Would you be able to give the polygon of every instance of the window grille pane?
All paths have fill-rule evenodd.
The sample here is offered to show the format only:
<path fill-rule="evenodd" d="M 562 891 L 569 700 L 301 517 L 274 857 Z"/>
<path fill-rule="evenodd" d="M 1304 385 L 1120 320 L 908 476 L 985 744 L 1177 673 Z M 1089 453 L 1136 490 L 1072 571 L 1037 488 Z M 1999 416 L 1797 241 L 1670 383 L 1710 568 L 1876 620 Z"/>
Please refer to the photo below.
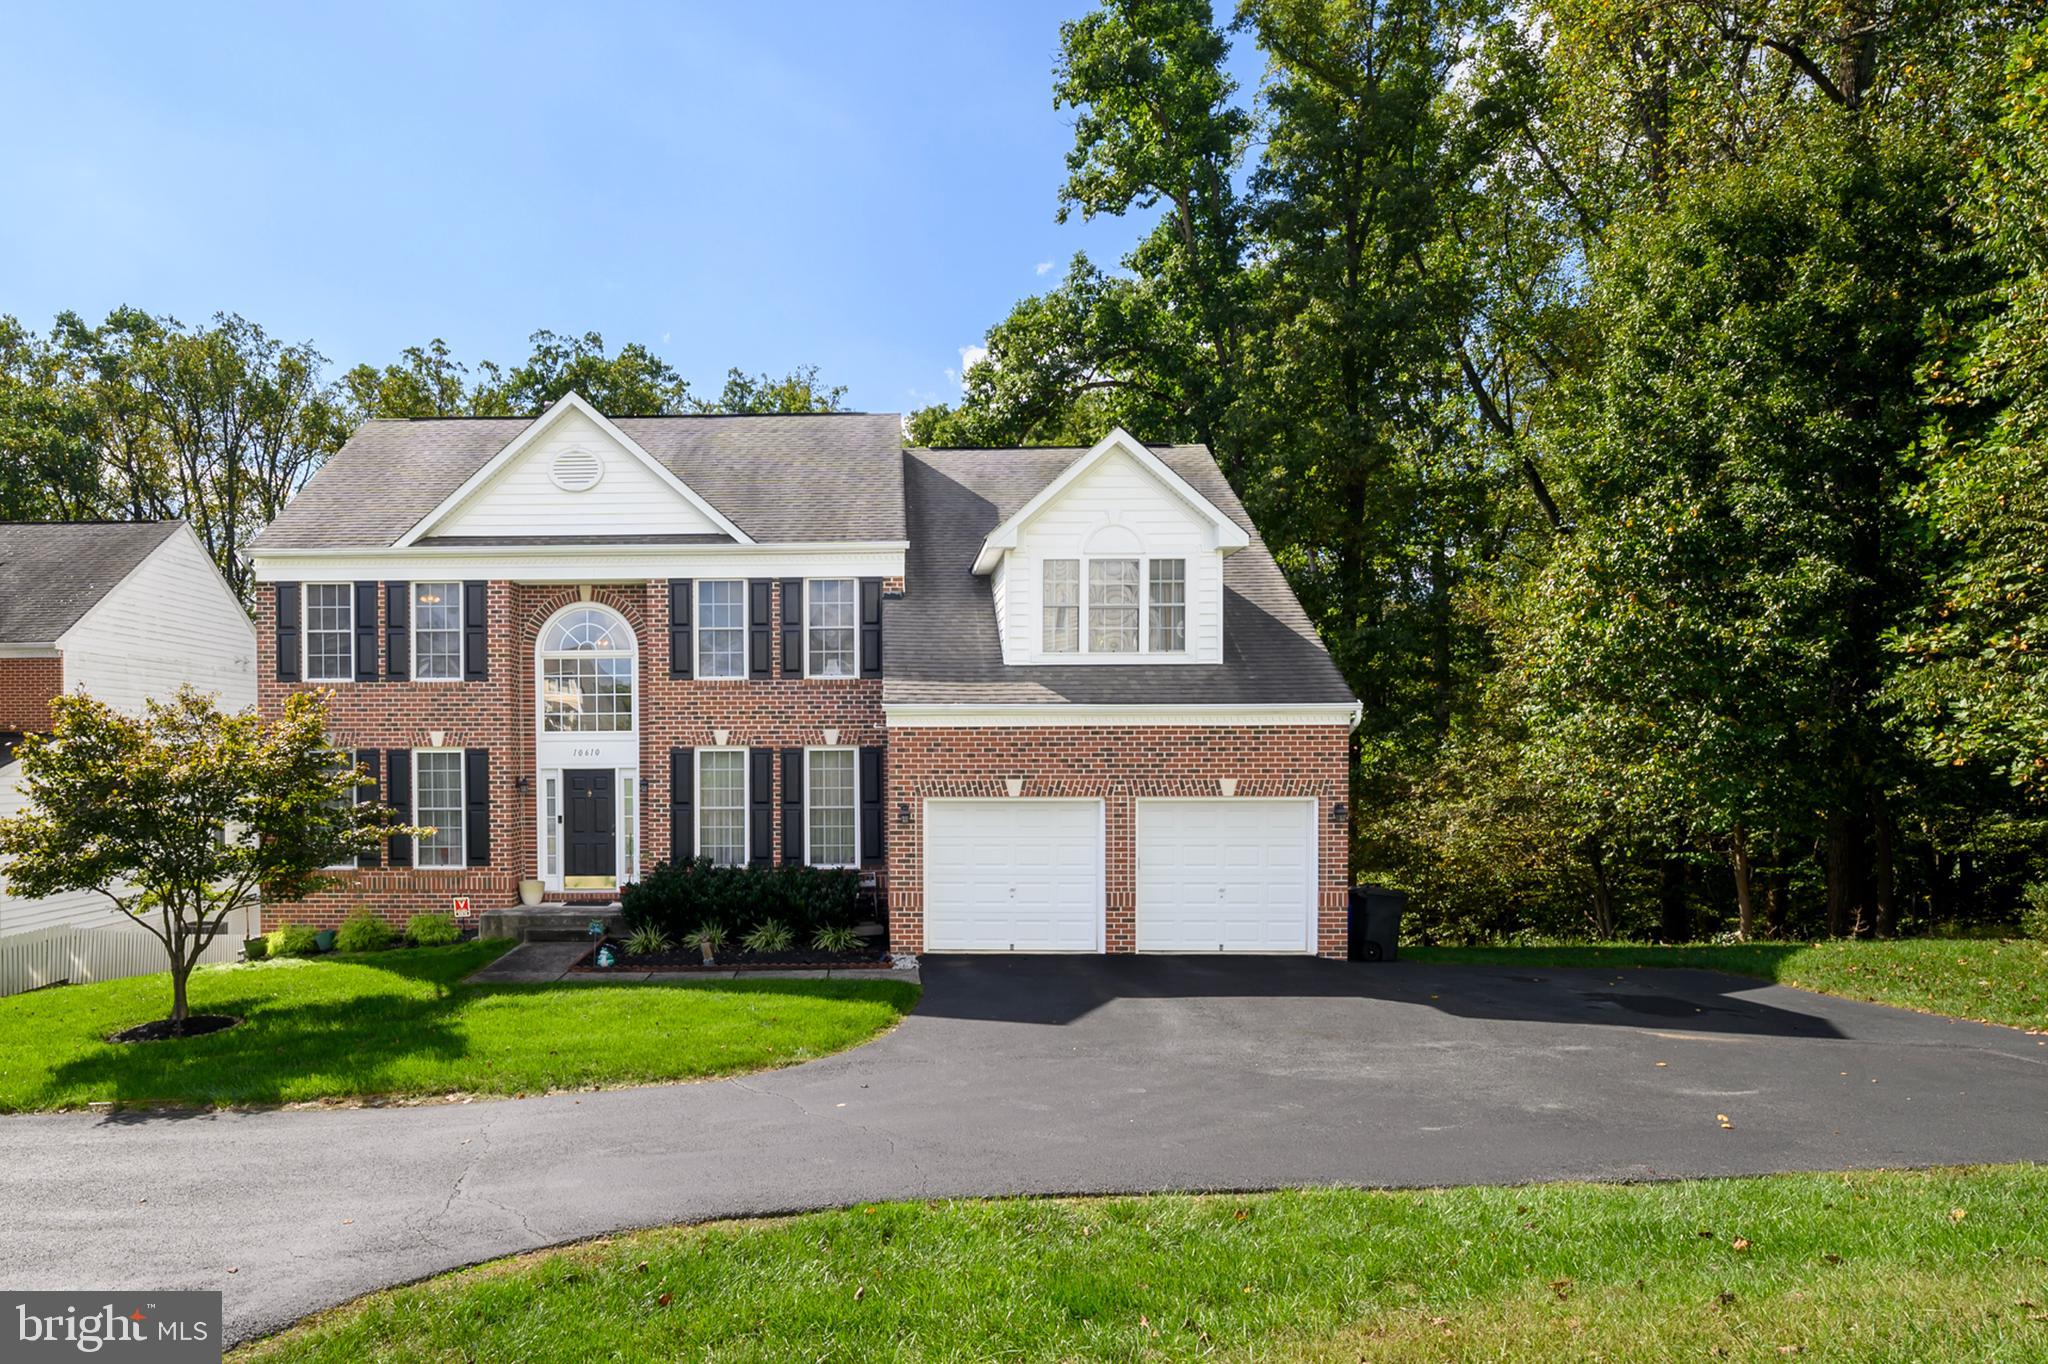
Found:
<path fill-rule="evenodd" d="M 315 681 L 352 680 L 354 673 L 353 646 L 353 586 L 349 584 L 308 584 L 305 589 L 306 678 Z"/>
<path fill-rule="evenodd" d="M 856 676 L 857 585 L 852 578 L 811 582 L 807 585 L 808 655 L 807 676 L 842 678 Z"/>
<path fill-rule="evenodd" d="M 1148 635 L 1148 648 L 1154 652 L 1180 652 L 1186 649 L 1186 600 L 1185 561 L 1178 559 L 1157 559 L 1150 563 L 1150 593 Z"/>
<path fill-rule="evenodd" d="M 1080 647 L 1079 631 L 1080 611 L 1078 561 L 1070 559 L 1046 560 L 1043 569 L 1044 592 L 1043 619 L 1044 650 L 1048 652 L 1077 652 Z"/>
<path fill-rule="evenodd" d="M 1099 559 L 1089 561 L 1089 649 L 1095 652 L 1135 652 L 1139 646 L 1139 578 L 1138 561 L 1134 559 Z"/>
<path fill-rule="evenodd" d="M 736 581 L 706 581 L 698 584 L 697 646 L 698 650 L 697 673 L 700 678 L 739 678 L 745 676 L 745 583 Z"/>
<path fill-rule="evenodd" d="M 544 873 L 548 876 L 554 876 L 558 870 L 559 824 L 558 779 L 550 775 L 545 782 L 545 854 Z"/>
<path fill-rule="evenodd" d="M 416 862 L 420 867 L 458 867 L 464 865 L 463 753 L 450 751 L 424 751 L 416 753 L 415 823 L 434 830 L 418 839 Z"/>
<path fill-rule="evenodd" d="M 413 677 L 422 680 L 453 680 L 462 677 L 462 656 L 461 587 L 459 583 L 415 583 L 413 589 L 414 635 Z"/>
<path fill-rule="evenodd" d="M 809 863 L 822 866 L 851 865 L 856 861 L 855 832 L 856 807 L 855 790 L 855 753 L 850 750 L 819 750 L 809 753 L 808 793 Z"/>
<path fill-rule="evenodd" d="M 621 818 L 623 841 L 624 861 L 623 880 L 637 880 L 637 776 L 627 775 L 622 778 L 622 813 Z"/>
<path fill-rule="evenodd" d="M 746 827 L 745 752 L 738 750 L 699 750 L 698 755 L 698 852 L 719 865 L 740 865 L 746 861 Z"/>

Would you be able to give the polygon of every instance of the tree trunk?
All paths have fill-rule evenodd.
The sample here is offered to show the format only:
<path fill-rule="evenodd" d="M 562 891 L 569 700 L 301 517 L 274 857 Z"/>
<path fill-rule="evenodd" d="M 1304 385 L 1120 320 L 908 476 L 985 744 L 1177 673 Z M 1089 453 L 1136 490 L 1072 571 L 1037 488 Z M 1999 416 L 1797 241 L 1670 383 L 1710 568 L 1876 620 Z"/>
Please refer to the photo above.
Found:
<path fill-rule="evenodd" d="M 1591 924 L 1598 940 L 1611 940 L 1615 935 L 1612 887 L 1605 864 L 1603 852 L 1597 840 L 1589 839 L 1585 845 L 1585 852 L 1593 878 L 1592 895 Z"/>
<path fill-rule="evenodd" d="M 182 962 L 174 962 L 171 972 L 172 976 L 174 1000 L 169 1021 L 173 1024 L 173 1032 L 182 1033 L 183 1025 L 189 1014 L 187 987 L 190 967 Z"/>
<path fill-rule="evenodd" d="M 1738 936 L 1745 941 L 1753 939 L 1755 922 L 1752 886 L 1752 871 L 1746 832 L 1740 824 L 1733 831 L 1731 846 L 1731 860 L 1738 906 Z"/>
<path fill-rule="evenodd" d="M 1826 825 L 1825 863 L 1827 931 L 1830 937 L 1841 937 L 1851 922 L 1853 867 L 1853 825 L 1848 813 L 1840 809 L 1829 812 Z"/>
<path fill-rule="evenodd" d="M 1874 932 L 1880 937 L 1889 938 L 1896 935 L 1898 914 L 1896 901 L 1897 881 L 1895 862 L 1894 831 L 1890 811 L 1883 807 L 1883 797 L 1878 795 L 1873 813 L 1873 894 L 1875 914 Z"/>
<path fill-rule="evenodd" d="M 1661 937 L 1666 943 L 1682 943 L 1692 940 L 1693 928 L 1686 883 L 1687 866 L 1683 858 L 1674 853 L 1665 857 L 1662 864 L 1659 898 Z"/>
<path fill-rule="evenodd" d="M 1788 913 L 1789 873 L 1781 868 L 1774 871 L 1767 877 L 1765 907 L 1765 937 L 1775 940 L 1783 939 L 1786 934 L 1786 922 Z"/>

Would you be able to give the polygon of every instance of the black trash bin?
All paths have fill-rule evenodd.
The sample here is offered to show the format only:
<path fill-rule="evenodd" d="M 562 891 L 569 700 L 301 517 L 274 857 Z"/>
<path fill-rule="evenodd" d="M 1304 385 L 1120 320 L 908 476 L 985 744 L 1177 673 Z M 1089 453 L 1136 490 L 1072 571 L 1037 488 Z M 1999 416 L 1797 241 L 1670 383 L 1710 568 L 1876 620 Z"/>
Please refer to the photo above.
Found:
<path fill-rule="evenodd" d="M 1349 893 L 1349 911 L 1348 958 L 1353 961 L 1391 961 L 1397 959 L 1400 920 L 1405 908 L 1406 893 L 1372 885 L 1354 886 Z"/>

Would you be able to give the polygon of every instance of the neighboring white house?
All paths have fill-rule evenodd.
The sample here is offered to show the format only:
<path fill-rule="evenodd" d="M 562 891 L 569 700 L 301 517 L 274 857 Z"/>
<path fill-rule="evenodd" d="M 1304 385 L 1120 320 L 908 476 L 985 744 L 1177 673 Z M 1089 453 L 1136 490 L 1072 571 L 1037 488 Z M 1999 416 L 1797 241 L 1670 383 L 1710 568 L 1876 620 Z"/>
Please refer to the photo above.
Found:
<path fill-rule="evenodd" d="M 243 710 L 256 705 L 255 636 L 250 619 L 193 532 L 181 521 L 143 523 L 0 524 L 0 815 L 13 814 L 25 804 L 12 751 L 23 735 L 48 729 L 50 701 L 61 692 L 85 691 L 124 711 L 140 712 L 146 699 L 166 697 L 186 683 L 216 695 L 225 709 Z M 33 900 L 13 897 L 0 879 L 0 995 L 63 980 L 99 979 L 162 969 L 162 950 L 153 937 L 126 921 L 97 893 L 71 893 Z M 258 924 L 252 908 L 245 923 L 223 932 L 208 952 L 208 960 L 230 960 Z"/>

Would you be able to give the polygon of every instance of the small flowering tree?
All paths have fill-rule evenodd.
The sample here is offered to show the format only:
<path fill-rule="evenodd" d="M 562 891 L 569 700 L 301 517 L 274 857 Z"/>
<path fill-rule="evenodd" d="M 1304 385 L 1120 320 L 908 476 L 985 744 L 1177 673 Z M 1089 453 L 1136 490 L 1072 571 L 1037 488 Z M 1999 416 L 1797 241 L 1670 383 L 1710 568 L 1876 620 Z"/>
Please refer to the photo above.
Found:
<path fill-rule="evenodd" d="M 13 893 L 31 898 L 80 889 L 104 895 L 115 912 L 134 918 L 159 939 L 167 952 L 174 996 L 169 1021 L 174 1035 L 185 1030 L 188 977 L 206 947 L 237 912 L 262 894 L 273 901 L 296 901 L 331 879 L 325 869 L 354 860 L 396 829 L 386 806 L 353 798 L 365 774 L 329 747 L 325 734 L 326 697 L 305 692 L 288 697 L 282 718 L 271 725 L 252 712 L 224 713 L 211 697 L 186 686 L 167 701 L 150 701 L 143 716 L 126 715 L 85 694 L 62 695 L 52 705 L 52 731 L 26 740 L 17 751 L 28 805 L 23 813 L 0 821 L 0 867 Z"/>

